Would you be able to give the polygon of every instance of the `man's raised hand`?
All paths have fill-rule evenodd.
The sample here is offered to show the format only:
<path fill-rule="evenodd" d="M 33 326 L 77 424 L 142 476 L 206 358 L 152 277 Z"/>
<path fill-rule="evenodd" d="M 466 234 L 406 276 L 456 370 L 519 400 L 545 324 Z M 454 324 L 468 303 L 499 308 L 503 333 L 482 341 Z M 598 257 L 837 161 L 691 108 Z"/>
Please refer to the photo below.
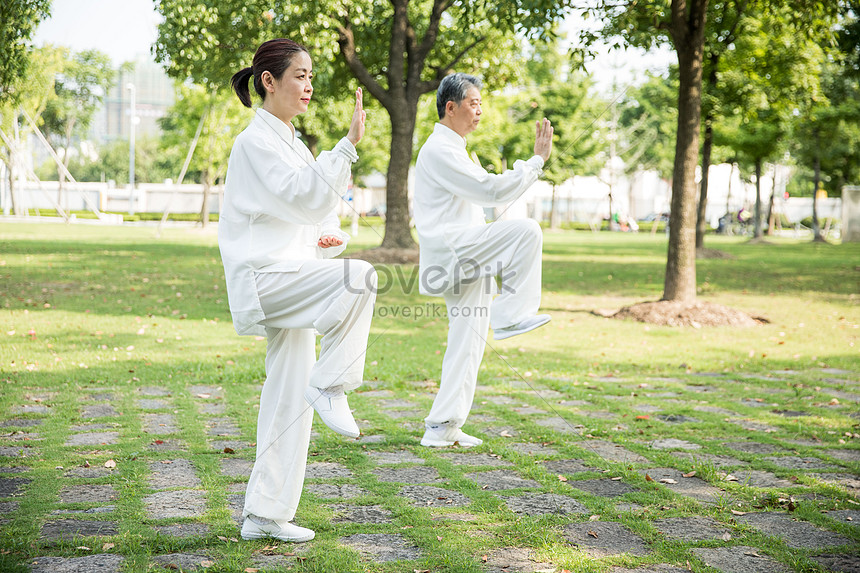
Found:
<path fill-rule="evenodd" d="M 536 122 L 536 136 L 534 148 L 534 154 L 540 156 L 545 161 L 547 161 L 552 151 L 552 139 L 554 130 L 549 120 L 543 117 L 543 120 Z"/>

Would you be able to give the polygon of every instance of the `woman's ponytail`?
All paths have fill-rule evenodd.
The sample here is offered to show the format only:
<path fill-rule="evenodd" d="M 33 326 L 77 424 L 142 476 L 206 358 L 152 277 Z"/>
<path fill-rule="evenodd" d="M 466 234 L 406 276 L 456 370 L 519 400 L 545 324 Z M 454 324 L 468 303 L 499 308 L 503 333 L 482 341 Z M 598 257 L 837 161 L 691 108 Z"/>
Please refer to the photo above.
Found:
<path fill-rule="evenodd" d="M 247 67 L 234 74 L 231 79 L 231 85 L 242 104 L 246 107 L 251 108 L 252 106 L 252 102 L 249 87 L 249 80 L 254 76 L 253 67 Z"/>

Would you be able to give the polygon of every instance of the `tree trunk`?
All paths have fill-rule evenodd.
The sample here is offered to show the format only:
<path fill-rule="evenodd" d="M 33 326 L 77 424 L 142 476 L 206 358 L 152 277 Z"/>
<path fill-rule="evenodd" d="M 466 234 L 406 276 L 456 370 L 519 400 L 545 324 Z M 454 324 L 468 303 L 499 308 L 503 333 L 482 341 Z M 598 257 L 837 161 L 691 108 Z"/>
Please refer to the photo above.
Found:
<path fill-rule="evenodd" d="M 557 194 L 557 186 L 553 184 L 552 189 L 551 202 L 550 225 L 550 229 L 557 230 L 559 227 L 558 199 Z"/>
<path fill-rule="evenodd" d="M 16 189 L 14 183 L 14 179 L 15 175 L 13 167 L 15 159 L 14 151 L 9 150 L 10 159 L 7 165 L 8 184 L 10 203 L 11 211 L 14 216 L 17 216 L 21 215 L 19 206 L 16 200 Z"/>
<path fill-rule="evenodd" d="M 761 171 L 762 159 L 757 157 L 755 161 L 756 191 L 754 214 L 754 238 L 761 238 L 763 234 L 762 229 L 762 214 L 761 191 Z"/>
<path fill-rule="evenodd" d="M 767 235 L 769 236 L 773 236 L 775 232 L 775 215 L 774 211 L 775 203 L 775 195 L 777 188 L 777 166 L 775 164 L 772 185 L 772 192 L 769 201 L 767 217 L 768 224 Z"/>
<path fill-rule="evenodd" d="M 211 172 L 210 168 L 206 168 L 202 173 L 201 182 L 203 186 L 203 195 L 201 209 L 199 214 L 199 218 L 202 228 L 206 228 L 209 221 L 209 203 L 211 192 Z"/>
<path fill-rule="evenodd" d="M 687 303 L 693 303 L 696 297 L 695 234 L 696 198 L 695 170 L 698 161 L 701 108 L 702 66 L 704 41 L 704 29 L 708 0 L 690 0 L 689 4 L 683 0 L 672 0 L 672 36 L 679 63 L 679 82 L 678 121 L 672 191 L 669 240 L 664 290 L 662 299 Z"/>
<path fill-rule="evenodd" d="M 381 247 L 397 249 L 415 249 L 416 245 L 411 233 L 408 194 L 408 177 L 413 148 L 413 137 L 417 112 L 417 102 L 403 98 L 399 104 L 395 104 L 389 114 L 392 130 L 390 153 L 386 186 L 386 199 L 385 232 Z"/>
<path fill-rule="evenodd" d="M 706 217 L 707 199 L 709 179 L 709 168 L 711 161 L 711 157 L 713 142 L 713 138 L 712 119 L 709 113 L 705 120 L 706 125 L 702 150 L 702 174 L 701 178 L 699 199 L 697 211 L 696 234 L 696 249 L 700 249 L 704 247 L 704 237 L 706 230 Z"/>

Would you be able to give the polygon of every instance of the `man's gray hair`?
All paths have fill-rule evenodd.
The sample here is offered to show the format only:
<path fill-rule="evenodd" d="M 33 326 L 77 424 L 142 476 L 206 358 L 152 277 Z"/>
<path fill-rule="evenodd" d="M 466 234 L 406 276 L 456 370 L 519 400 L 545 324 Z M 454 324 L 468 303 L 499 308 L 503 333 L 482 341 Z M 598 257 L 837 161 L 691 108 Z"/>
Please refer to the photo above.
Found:
<path fill-rule="evenodd" d="M 438 114 L 441 120 L 445 117 L 446 102 L 451 101 L 459 105 L 466 97 L 467 91 L 473 87 L 480 90 L 482 87 L 482 83 L 480 79 L 474 76 L 463 73 L 455 73 L 447 76 L 442 80 L 437 91 L 436 105 Z"/>

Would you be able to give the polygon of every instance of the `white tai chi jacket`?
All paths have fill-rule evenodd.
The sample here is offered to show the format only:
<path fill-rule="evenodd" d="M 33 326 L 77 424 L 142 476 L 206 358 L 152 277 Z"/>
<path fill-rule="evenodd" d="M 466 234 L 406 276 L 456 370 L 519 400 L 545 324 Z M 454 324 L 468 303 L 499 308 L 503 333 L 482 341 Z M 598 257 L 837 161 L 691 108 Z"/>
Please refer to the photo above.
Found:
<path fill-rule="evenodd" d="M 347 190 L 352 164 L 359 158 L 354 147 L 345 137 L 331 150 L 322 152 L 316 160 L 308 149 L 284 122 L 263 109 L 257 109 L 255 118 L 237 138 L 231 151 L 225 183 L 224 202 L 219 218 L 218 235 L 228 294 L 228 300 L 235 328 L 238 334 L 265 335 L 265 330 L 259 323 L 264 318 L 256 288 L 255 273 L 262 271 L 297 271 L 305 260 L 335 257 L 344 250 L 349 236 L 342 232 L 334 209 Z M 323 235 L 335 235 L 344 242 L 340 247 L 320 248 L 317 243 Z"/>
<path fill-rule="evenodd" d="M 456 252 L 458 235 L 466 229 L 486 225 L 482 207 L 500 206 L 515 200 L 541 176 L 544 160 L 539 156 L 534 156 L 526 161 L 517 160 L 511 169 L 499 174 L 491 174 L 471 160 L 466 150 L 466 140 L 456 132 L 437 122 L 433 131 L 419 152 L 415 172 L 414 219 L 419 238 L 419 269 L 420 273 L 419 290 L 422 294 L 441 296 L 461 279 L 465 269 L 459 266 Z"/>

